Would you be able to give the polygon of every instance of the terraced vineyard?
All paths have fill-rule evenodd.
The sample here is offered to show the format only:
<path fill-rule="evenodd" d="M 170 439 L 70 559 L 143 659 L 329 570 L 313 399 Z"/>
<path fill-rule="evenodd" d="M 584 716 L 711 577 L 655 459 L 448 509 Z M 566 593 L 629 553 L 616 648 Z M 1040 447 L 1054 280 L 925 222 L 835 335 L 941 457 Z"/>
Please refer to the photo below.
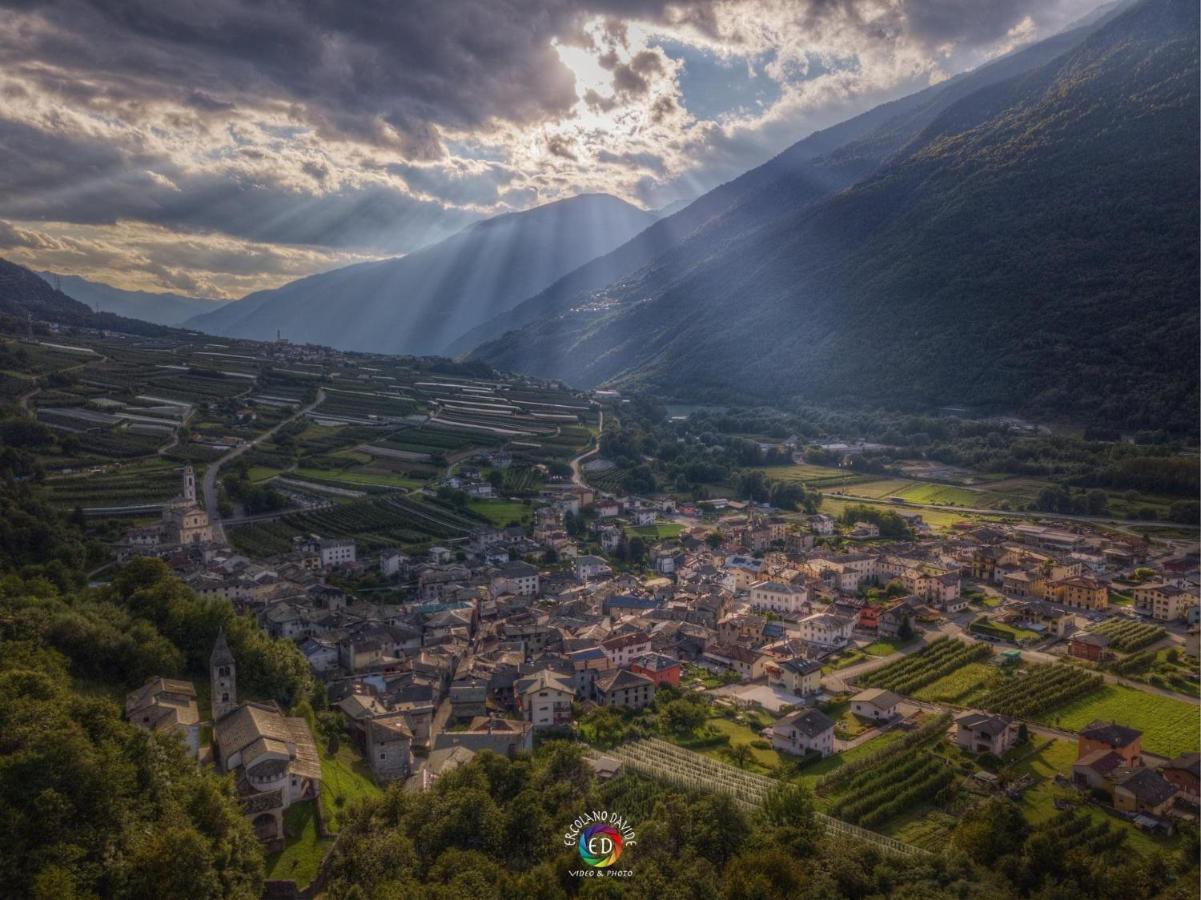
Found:
<path fill-rule="evenodd" d="M 178 494 L 180 489 L 181 467 L 165 462 L 154 461 L 119 468 L 109 472 L 49 478 L 40 488 L 50 503 L 61 508 L 92 508 L 130 506 L 165 502 Z"/>
<path fill-rule="evenodd" d="M 981 707 L 990 711 L 1015 718 L 1032 718 L 1054 710 L 1097 691 L 1103 687 L 1103 677 L 1074 666 L 1056 663 L 1031 667 L 1026 673 L 1012 676 L 985 694 L 979 701 Z"/>
<path fill-rule="evenodd" d="M 323 538 L 353 538 L 361 550 L 368 551 L 400 545 L 408 547 L 423 546 L 436 541 L 460 538 L 481 523 L 431 503 L 393 495 L 356 501 L 329 508 L 287 514 L 277 521 L 248 524 L 230 529 L 230 540 L 243 552 L 264 556 L 287 552 L 291 548 L 292 538 L 299 535 L 315 534 Z"/>
<path fill-rule="evenodd" d="M 865 684 L 908 695 L 968 664 L 989 658 L 993 650 L 985 644 L 965 642 L 945 637 L 936 640 L 920 651 L 888 665 L 864 677 Z"/>
<path fill-rule="evenodd" d="M 911 810 L 916 806 L 933 800 L 955 782 L 955 771 L 943 757 L 928 751 L 943 738 L 950 722 L 950 715 L 942 714 L 924 723 L 920 728 L 872 755 L 862 758 L 835 771 L 818 785 L 818 793 L 826 798 L 830 815 L 864 827 L 877 827 Z"/>
<path fill-rule="evenodd" d="M 1111 619 L 1097 626 L 1094 631 L 1110 638 L 1110 648 L 1122 652 L 1135 652 L 1160 640 L 1168 633 L 1162 627 L 1140 622 L 1116 619 Z"/>

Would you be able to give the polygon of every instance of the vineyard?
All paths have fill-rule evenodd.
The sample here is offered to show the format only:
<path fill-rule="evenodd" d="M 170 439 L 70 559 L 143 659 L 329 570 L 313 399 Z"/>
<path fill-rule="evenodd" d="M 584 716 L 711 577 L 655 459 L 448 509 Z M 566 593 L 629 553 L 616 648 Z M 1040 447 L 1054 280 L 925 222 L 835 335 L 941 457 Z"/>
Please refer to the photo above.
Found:
<path fill-rule="evenodd" d="M 703 755 L 654 738 L 622 744 L 610 752 L 633 770 L 686 790 L 706 790 L 728 795 L 745 808 L 756 809 L 769 792 L 781 784 L 778 780 L 738 769 Z M 909 855 L 924 854 L 920 849 L 829 816 L 818 813 L 815 818 L 828 834 L 847 839 L 866 842 L 892 852 Z"/>
<path fill-rule="evenodd" d="M 167 501 L 179 493 L 181 473 L 179 466 L 156 462 L 140 463 L 110 472 L 80 476 L 72 476 L 47 479 L 42 489 L 52 505 L 67 508 L 94 508 L 128 506 Z"/>
<path fill-rule="evenodd" d="M 1115 619 L 1111 619 L 1097 626 L 1094 631 L 1110 638 L 1110 648 L 1122 652 L 1133 652 L 1144 648 L 1162 639 L 1168 633 L 1162 627 L 1140 622 Z"/>
<path fill-rule="evenodd" d="M 866 684 L 907 695 L 969 664 L 989 658 L 992 652 L 986 644 L 968 643 L 943 636 L 921 650 L 867 675 L 863 680 Z"/>
<path fill-rule="evenodd" d="M 986 693 L 980 700 L 980 705 L 989 711 L 1016 718 L 1032 718 L 1102 689 L 1103 678 L 1076 667 L 1063 664 L 1033 666 L 1026 674 L 1013 676 Z"/>
<path fill-rule="evenodd" d="M 258 556 L 276 555 L 290 550 L 292 538 L 298 535 L 314 534 L 324 538 L 353 538 L 362 550 L 370 551 L 399 545 L 411 547 L 426 544 L 434 540 L 447 540 L 463 536 L 479 522 L 430 503 L 394 495 L 385 497 L 357 501 L 325 509 L 291 513 L 274 522 L 262 522 L 231 528 L 230 539 L 240 551 Z"/>

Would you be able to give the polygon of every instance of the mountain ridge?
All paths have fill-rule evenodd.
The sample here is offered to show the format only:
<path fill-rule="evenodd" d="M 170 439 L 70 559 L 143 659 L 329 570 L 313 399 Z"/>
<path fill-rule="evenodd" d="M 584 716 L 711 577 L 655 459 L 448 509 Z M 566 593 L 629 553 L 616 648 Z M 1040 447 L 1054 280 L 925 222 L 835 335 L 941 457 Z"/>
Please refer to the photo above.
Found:
<path fill-rule="evenodd" d="M 1196 252 L 1197 216 L 1179 186 L 1196 186 L 1196 132 L 1188 112 L 1196 98 L 1196 11 L 1170 0 L 1147 0 L 1108 18 L 1070 49 L 1036 68 L 957 99 L 923 127 L 885 167 L 845 189 L 781 216 L 760 215 L 754 226 L 687 252 L 702 262 L 673 268 L 673 259 L 661 259 L 609 290 L 607 309 L 563 313 L 483 345 L 470 355 L 495 366 L 589 385 L 641 386 L 680 399 L 785 397 L 864 404 L 962 404 L 1146 425 L 1161 422 L 1188 429 L 1196 397 Z"/>
<path fill-rule="evenodd" d="M 270 340 L 280 331 L 291 340 L 326 344 L 337 348 L 395 353 L 435 354 L 469 328 L 530 295 L 558 276 L 617 244 L 654 221 L 653 215 L 607 194 L 587 194 L 474 223 L 447 239 L 403 257 L 357 264 L 302 278 L 273 290 L 256 292 L 218 310 L 187 321 L 187 327 L 224 336 Z"/>

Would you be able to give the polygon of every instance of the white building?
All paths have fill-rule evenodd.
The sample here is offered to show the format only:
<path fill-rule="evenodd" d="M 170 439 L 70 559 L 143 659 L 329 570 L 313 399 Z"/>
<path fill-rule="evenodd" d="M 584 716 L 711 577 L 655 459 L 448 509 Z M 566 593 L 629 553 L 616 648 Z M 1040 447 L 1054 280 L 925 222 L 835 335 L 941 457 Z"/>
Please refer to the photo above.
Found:
<path fill-rule="evenodd" d="M 797 624 L 798 636 L 805 641 L 827 647 L 838 647 L 845 646 L 851 638 L 855 623 L 853 619 L 826 613 L 816 613 L 800 620 Z"/>
<path fill-rule="evenodd" d="M 356 561 L 356 549 L 355 544 L 352 540 L 342 539 L 327 539 L 319 542 L 320 563 L 323 568 L 328 568 Z"/>
<path fill-rule="evenodd" d="M 750 589 L 750 601 L 753 608 L 760 610 L 767 610 L 784 614 L 798 614 L 806 611 L 808 596 L 805 587 L 768 581 L 753 583 Z"/>
<path fill-rule="evenodd" d="M 832 755 L 834 747 L 834 722 L 819 710 L 811 708 L 791 714 L 773 725 L 772 730 L 772 746 L 777 751 L 800 756 L 811 750 L 819 752 L 823 757 Z"/>

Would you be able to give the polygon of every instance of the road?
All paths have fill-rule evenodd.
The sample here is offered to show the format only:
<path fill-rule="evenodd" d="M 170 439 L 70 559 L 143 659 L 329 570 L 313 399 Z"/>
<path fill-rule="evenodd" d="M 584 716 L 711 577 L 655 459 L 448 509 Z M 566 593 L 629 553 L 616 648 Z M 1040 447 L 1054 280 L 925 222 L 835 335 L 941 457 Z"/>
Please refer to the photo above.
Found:
<path fill-rule="evenodd" d="M 325 388 L 319 388 L 316 399 L 310 404 L 300 409 L 293 415 L 252 440 L 232 450 L 208 466 L 203 479 L 203 497 L 215 541 L 225 541 L 225 535 L 218 507 L 217 477 L 222 466 L 250 449 L 273 436 L 280 428 L 304 416 L 325 400 Z"/>
<path fill-rule="evenodd" d="M 604 421 L 603 414 L 603 410 L 600 409 L 596 445 L 589 450 L 571 460 L 572 478 L 573 483 L 580 486 L 586 486 L 582 476 L 581 465 L 584 461 L 597 454 L 599 450 L 600 435 L 603 434 Z"/>

